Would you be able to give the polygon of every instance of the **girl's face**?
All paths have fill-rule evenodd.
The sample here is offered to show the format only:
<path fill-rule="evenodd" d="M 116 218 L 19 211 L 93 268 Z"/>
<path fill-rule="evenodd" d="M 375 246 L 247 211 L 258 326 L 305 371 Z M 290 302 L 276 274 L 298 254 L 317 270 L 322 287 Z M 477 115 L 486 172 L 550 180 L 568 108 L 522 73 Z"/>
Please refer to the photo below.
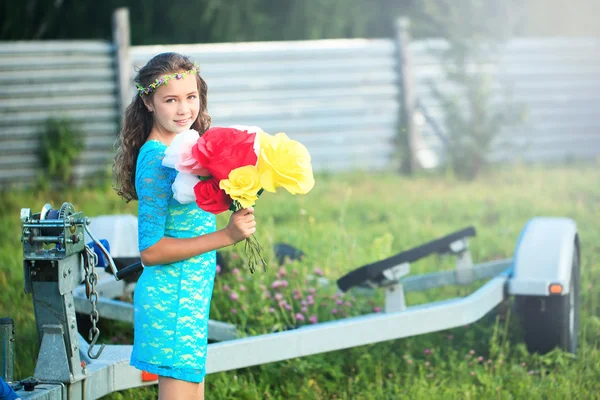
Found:
<path fill-rule="evenodd" d="M 191 126 L 198 116 L 200 107 L 200 99 L 198 91 L 196 75 L 188 75 L 181 79 L 173 79 L 162 85 L 157 88 L 148 107 L 153 111 L 154 123 L 154 128 L 166 133 L 180 133 L 190 129 Z"/>

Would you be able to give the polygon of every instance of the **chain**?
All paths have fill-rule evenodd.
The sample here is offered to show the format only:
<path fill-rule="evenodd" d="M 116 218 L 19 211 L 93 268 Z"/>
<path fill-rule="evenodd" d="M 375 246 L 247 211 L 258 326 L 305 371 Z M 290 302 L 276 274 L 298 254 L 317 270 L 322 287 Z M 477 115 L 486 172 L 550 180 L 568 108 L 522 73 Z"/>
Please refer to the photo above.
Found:
<path fill-rule="evenodd" d="M 97 256 L 90 247 L 86 246 L 86 250 L 87 260 L 86 264 L 87 268 L 86 273 L 86 282 L 89 286 L 89 298 L 92 308 L 90 319 L 92 323 L 88 336 L 90 341 L 91 341 L 98 331 L 97 324 L 99 318 L 99 314 L 97 310 L 97 304 L 98 294 L 96 290 L 96 286 L 98 278 L 97 274 L 95 271 L 95 266 L 97 263 Z"/>
<path fill-rule="evenodd" d="M 99 313 L 97 309 L 98 293 L 96 289 L 96 286 L 98 282 L 98 276 L 95 270 L 98 260 L 96 253 L 89 247 L 85 246 L 86 250 L 86 254 L 84 262 L 85 276 L 86 285 L 88 290 L 88 297 L 90 301 L 92 309 L 90 315 L 90 319 L 92 323 L 92 326 L 89 331 L 88 338 L 91 342 L 90 351 L 87 353 L 93 358 L 97 358 L 103 350 L 101 349 L 96 356 L 91 356 L 90 352 L 97 340 L 100 332 L 97 326 L 99 319 Z"/>

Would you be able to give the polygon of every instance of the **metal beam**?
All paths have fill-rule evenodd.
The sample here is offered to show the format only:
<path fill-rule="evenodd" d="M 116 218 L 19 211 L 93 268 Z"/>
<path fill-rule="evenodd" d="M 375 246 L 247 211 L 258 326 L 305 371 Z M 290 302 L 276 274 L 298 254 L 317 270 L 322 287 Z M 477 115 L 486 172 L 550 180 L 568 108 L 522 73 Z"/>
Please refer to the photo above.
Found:
<path fill-rule="evenodd" d="M 303 327 L 289 331 L 262 335 L 208 345 L 207 372 L 213 373 L 258 365 L 375 343 L 449 329 L 475 322 L 504 300 L 508 273 L 506 272 L 491 280 L 470 296 L 409 307 L 403 311 L 387 314 L 374 314 L 350 318 Z"/>
<path fill-rule="evenodd" d="M 457 269 L 437 272 L 407 277 L 401 280 L 405 292 L 421 291 L 441 287 L 460 284 L 457 277 Z M 512 267 L 513 259 L 505 259 L 478 264 L 473 267 L 472 281 L 463 281 L 461 284 L 468 284 L 473 283 L 478 280 L 492 278 Z"/>

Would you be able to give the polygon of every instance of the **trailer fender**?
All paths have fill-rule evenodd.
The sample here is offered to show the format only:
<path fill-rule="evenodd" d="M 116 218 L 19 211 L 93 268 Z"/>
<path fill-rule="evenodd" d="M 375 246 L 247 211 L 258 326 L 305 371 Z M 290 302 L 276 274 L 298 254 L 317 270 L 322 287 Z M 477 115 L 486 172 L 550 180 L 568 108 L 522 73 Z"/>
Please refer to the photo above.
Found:
<path fill-rule="evenodd" d="M 512 274 L 508 284 L 508 290 L 510 295 L 541 296 L 547 296 L 551 294 L 550 286 L 554 285 L 552 295 L 564 295 L 569 293 L 570 288 L 574 251 L 578 251 L 578 239 L 577 227 L 574 221 L 568 218 L 548 217 L 537 217 L 530 220 L 523 229 L 517 243 L 514 255 Z M 563 288 L 558 294 L 558 288 Z"/>

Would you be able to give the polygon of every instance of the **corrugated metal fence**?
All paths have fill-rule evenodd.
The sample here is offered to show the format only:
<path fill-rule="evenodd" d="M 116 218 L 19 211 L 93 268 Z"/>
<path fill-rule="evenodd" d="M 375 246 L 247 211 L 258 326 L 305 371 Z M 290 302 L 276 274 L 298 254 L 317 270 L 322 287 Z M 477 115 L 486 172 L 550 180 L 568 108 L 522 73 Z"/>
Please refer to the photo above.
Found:
<path fill-rule="evenodd" d="M 166 51 L 175 51 L 189 56 L 200 64 L 201 73 L 209 86 L 208 105 L 214 126 L 256 125 L 270 133 L 285 132 L 292 138 L 306 145 L 311 154 L 315 171 L 338 171 L 356 168 L 381 169 L 389 167 L 394 148 L 392 140 L 396 133 L 398 87 L 396 81 L 394 42 L 387 40 L 324 40 L 320 41 L 168 46 L 132 47 L 131 55 L 134 66 L 143 66 L 153 55 Z"/>
<path fill-rule="evenodd" d="M 353 169 L 384 169 L 392 166 L 399 114 L 399 84 L 395 40 L 320 40 L 319 41 L 130 47 L 133 66 L 140 66 L 153 55 L 163 51 L 177 51 L 190 56 L 200 63 L 201 71 L 209 86 L 209 109 L 214 125 L 226 126 L 234 124 L 257 125 L 272 133 L 283 131 L 309 148 L 316 171 L 347 171 Z M 118 97 L 114 45 L 103 42 L 19 42 L 0 44 L 0 185 L 32 181 L 39 169 L 35 150 L 42 123 L 50 116 L 64 115 L 74 119 L 86 133 L 86 149 L 77 167 L 78 176 L 88 176 L 109 167 L 113 156 L 113 144 L 118 132 Z M 596 110 L 600 102 L 600 39 L 521 39 L 513 42 L 499 55 L 500 63 L 490 66 L 496 77 L 496 97 L 501 98 L 501 89 L 511 88 L 512 100 L 526 105 L 529 118 L 521 128 L 506 133 L 511 137 L 531 144 L 523 158 L 527 160 L 562 160 L 569 156 L 580 159 L 600 156 L 600 114 Z M 431 54 L 432 49 L 444 48 L 443 41 L 411 42 L 416 93 L 419 100 L 438 123 L 443 124 L 443 112 L 428 90 L 427 80 L 431 79 L 446 88 L 440 61 Z M 434 159 L 444 152 L 430 126 L 425 126 L 417 139 L 422 161 L 428 153 Z M 500 149 L 498 157 L 507 158 Z"/>
<path fill-rule="evenodd" d="M 493 156 L 498 160 L 513 160 L 517 158 L 529 162 L 557 162 L 592 159 L 600 156 L 600 50 L 600 37 L 594 38 L 520 38 L 507 43 L 497 55 L 497 62 L 487 66 L 485 71 L 492 79 L 492 103 L 506 101 L 518 105 L 525 113 L 525 119 L 520 126 L 504 131 L 504 139 L 510 138 L 512 142 L 523 146 L 517 154 L 502 147 L 498 148 Z M 427 111 L 442 126 L 445 113 L 432 93 L 428 81 L 432 81 L 447 93 L 459 93 L 445 82 L 443 69 L 439 59 L 435 54 L 448 47 L 444 41 L 435 40 L 411 43 L 411 51 L 413 55 L 417 97 Z M 419 150 L 424 160 L 433 149 L 435 155 L 443 154 L 442 142 L 428 123 L 422 129 Z"/>
<path fill-rule="evenodd" d="M 38 137 L 48 117 L 69 117 L 85 132 L 86 147 L 76 168 L 77 176 L 88 176 L 107 169 L 115 136 L 119 130 L 116 75 L 112 43 L 93 41 L 71 41 L 67 42 L 10 42 L 0 43 L 0 185 L 19 184 L 33 181 L 40 170 L 37 153 Z"/>

